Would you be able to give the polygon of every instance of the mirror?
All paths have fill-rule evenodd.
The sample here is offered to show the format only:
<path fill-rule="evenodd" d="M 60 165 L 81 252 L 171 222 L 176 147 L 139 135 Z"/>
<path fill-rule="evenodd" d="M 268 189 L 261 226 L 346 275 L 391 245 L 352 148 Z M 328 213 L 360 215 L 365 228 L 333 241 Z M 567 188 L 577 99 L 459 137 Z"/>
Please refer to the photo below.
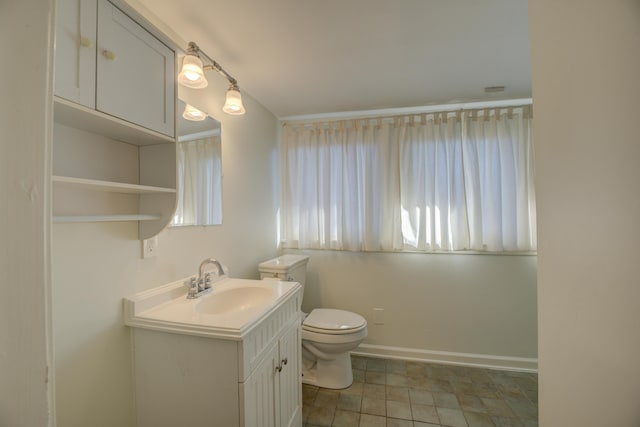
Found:
<path fill-rule="evenodd" d="M 221 124 L 210 116 L 201 121 L 192 121 L 184 119 L 182 115 L 186 105 L 183 101 L 179 100 L 178 112 L 177 181 L 177 205 L 176 212 L 170 226 L 198 226 L 217 225 L 222 223 Z"/>

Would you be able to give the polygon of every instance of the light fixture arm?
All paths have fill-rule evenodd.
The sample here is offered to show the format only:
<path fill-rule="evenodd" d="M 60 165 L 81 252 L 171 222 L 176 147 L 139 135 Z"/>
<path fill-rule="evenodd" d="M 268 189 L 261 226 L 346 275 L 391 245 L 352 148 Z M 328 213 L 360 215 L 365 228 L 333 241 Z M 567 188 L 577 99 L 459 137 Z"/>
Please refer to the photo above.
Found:
<path fill-rule="evenodd" d="M 211 64 L 204 65 L 202 70 L 213 70 L 217 72 L 226 78 L 229 82 L 232 89 L 238 90 L 237 80 L 222 68 L 222 66 L 210 57 L 203 51 L 201 50 L 195 42 L 189 42 L 188 46 L 187 53 L 206 58 Z"/>
<path fill-rule="evenodd" d="M 246 111 L 242 102 L 242 97 L 238 85 L 237 80 L 224 70 L 219 64 L 200 49 L 195 42 L 189 42 L 185 56 L 183 59 L 181 70 L 177 79 L 179 83 L 186 87 L 194 89 L 201 89 L 207 87 L 208 83 L 204 74 L 204 70 L 214 70 L 226 78 L 229 83 L 222 111 L 231 115 L 243 115 Z M 185 119 L 188 115 L 192 121 L 196 119 L 189 112 L 185 111 Z M 205 65 L 201 57 L 202 56 L 210 63 Z"/>

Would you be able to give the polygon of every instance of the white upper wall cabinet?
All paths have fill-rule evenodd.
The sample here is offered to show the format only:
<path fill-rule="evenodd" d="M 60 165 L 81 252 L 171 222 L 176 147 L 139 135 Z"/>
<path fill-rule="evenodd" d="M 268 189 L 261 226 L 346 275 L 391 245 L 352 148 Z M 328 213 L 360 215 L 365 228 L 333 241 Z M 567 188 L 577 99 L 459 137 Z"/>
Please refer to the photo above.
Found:
<path fill-rule="evenodd" d="M 175 137 L 175 52 L 107 0 L 58 0 L 56 9 L 55 95 L 74 102 L 171 137 Z"/>
<path fill-rule="evenodd" d="M 106 0 L 98 3 L 98 35 L 96 105 L 97 110 L 113 115 L 170 136 L 174 136 L 175 116 L 174 78 L 175 58 L 174 52 L 143 28 Z"/>
<path fill-rule="evenodd" d="M 159 233 L 171 220 L 175 210 L 176 197 L 175 92 L 175 52 L 157 37 L 168 40 L 151 26 L 149 31 L 137 23 L 146 21 L 121 3 L 127 14 L 107 0 L 56 0 L 55 84 L 53 144 L 53 222 L 139 221 L 139 239 L 146 239 Z"/>
<path fill-rule="evenodd" d="M 56 3 L 56 45 L 55 68 L 55 95 L 91 108 L 95 108 L 96 48 L 97 29 L 96 25 L 97 7 L 97 0 L 82 1 L 78 0 L 61 0 Z"/>

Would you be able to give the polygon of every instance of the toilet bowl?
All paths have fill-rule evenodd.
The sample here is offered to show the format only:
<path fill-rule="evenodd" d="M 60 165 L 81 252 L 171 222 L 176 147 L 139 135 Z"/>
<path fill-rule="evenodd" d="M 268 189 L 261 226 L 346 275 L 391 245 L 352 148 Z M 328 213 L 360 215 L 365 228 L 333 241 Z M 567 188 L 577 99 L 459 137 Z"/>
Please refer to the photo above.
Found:
<path fill-rule="evenodd" d="M 303 383 L 309 384 L 325 388 L 340 389 L 349 387 L 353 381 L 350 353 L 367 337 L 367 322 L 362 316 L 348 311 L 332 309 L 314 309 L 305 319 L 302 324 L 303 370 Z"/>
<path fill-rule="evenodd" d="M 341 389 L 349 387 L 353 381 L 350 353 L 367 337 L 367 320 L 358 314 L 343 310 L 323 308 L 318 308 L 303 316 L 301 328 L 302 348 L 302 382 L 320 387 L 334 389 Z M 303 296 L 306 276 L 306 266 L 309 257 L 298 255 L 284 255 L 259 264 L 261 279 L 274 278 L 281 280 L 291 280 L 299 282 L 302 286 Z"/>

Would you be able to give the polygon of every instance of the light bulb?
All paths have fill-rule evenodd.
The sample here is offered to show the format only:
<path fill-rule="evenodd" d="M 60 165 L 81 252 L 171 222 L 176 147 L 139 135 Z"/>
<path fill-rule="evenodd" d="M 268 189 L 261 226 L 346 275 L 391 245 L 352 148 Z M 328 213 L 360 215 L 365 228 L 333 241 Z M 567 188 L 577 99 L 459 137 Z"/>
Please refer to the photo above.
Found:
<path fill-rule="evenodd" d="M 187 120 L 194 121 L 200 121 L 204 120 L 207 116 L 207 114 L 203 112 L 188 104 L 186 104 L 185 109 L 182 116 Z"/>
<path fill-rule="evenodd" d="M 230 88 L 227 93 L 225 105 L 223 107 L 223 111 L 228 114 L 233 115 L 242 115 L 246 112 L 244 107 L 242 101 L 241 95 L 239 91 L 233 88 Z"/>
<path fill-rule="evenodd" d="M 195 55 L 189 54 L 183 58 L 183 62 L 181 70 L 178 76 L 178 82 L 184 86 L 191 88 L 205 88 L 209 84 L 204 75 L 203 64 L 199 57 Z"/>

